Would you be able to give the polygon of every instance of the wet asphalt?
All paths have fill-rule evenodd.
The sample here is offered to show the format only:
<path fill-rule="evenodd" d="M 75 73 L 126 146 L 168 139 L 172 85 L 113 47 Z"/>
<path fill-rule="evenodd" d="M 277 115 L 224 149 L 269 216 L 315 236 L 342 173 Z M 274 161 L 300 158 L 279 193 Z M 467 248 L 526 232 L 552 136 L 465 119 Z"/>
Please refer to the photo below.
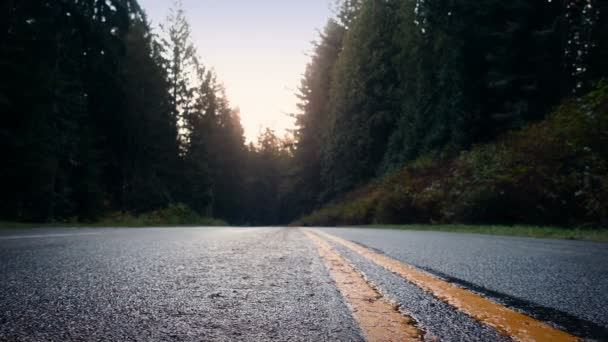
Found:
<path fill-rule="evenodd" d="M 0 230 L 0 341 L 363 341 L 361 332 L 312 243 L 297 228 L 173 228 L 109 229 L 64 229 Z M 322 229 L 326 232 L 358 243 L 419 268 L 582 337 L 598 341 L 608 340 L 608 244 L 597 243 L 459 234 L 368 229 Z M 345 248 L 332 243 L 386 298 L 398 302 L 400 311 L 414 318 L 427 341 L 506 341 L 510 340 L 452 308 L 394 274 Z"/>

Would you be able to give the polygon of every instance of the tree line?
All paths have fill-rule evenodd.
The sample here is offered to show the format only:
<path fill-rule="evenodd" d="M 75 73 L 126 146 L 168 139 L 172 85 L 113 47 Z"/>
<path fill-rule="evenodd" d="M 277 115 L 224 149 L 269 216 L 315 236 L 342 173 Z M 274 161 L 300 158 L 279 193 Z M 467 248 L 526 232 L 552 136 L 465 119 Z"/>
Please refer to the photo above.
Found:
<path fill-rule="evenodd" d="M 229 103 L 221 83 L 211 69 L 203 65 L 190 37 L 190 27 L 180 6 L 174 8 L 159 32 L 151 28 L 144 11 L 135 0 L 7 0 L 0 4 L 0 108 L 3 120 L 0 137 L 3 153 L 0 175 L 2 191 L 0 198 L 0 217 L 5 220 L 41 222 L 71 220 L 93 221 L 113 211 L 141 213 L 162 208 L 174 203 L 183 203 L 201 215 L 219 217 L 234 223 L 253 223 L 274 222 L 278 209 L 273 207 L 278 190 L 273 182 L 282 151 L 274 134 L 270 131 L 261 136 L 259 145 L 246 146 L 238 110 Z"/>
<path fill-rule="evenodd" d="M 297 115 L 291 191 L 296 199 L 293 206 L 302 214 L 339 200 L 351 191 L 402 168 L 406 164 L 422 156 L 447 160 L 476 145 L 494 141 L 508 132 L 541 120 L 565 98 L 585 94 L 594 82 L 608 75 L 608 4 L 600 1 L 586 0 L 551 1 L 385 0 L 350 0 L 339 2 L 337 18 L 329 20 L 315 47 L 300 88 L 300 111 Z"/>
<path fill-rule="evenodd" d="M 279 138 L 271 129 L 261 133 L 256 144 L 245 144 L 239 110 L 232 106 L 212 69 L 203 64 L 190 36 L 190 28 L 183 9 L 175 7 L 159 31 L 152 28 L 137 0 L 4 0 L 0 6 L 0 107 L 3 119 L 0 134 L 4 159 L 0 167 L 0 219 L 24 221 L 96 220 L 113 211 L 144 213 L 182 202 L 200 215 L 217 217 L 236 224 L 283 224 L 339 198 L 361 185 L 393 171 L 422 155 L 450 156 L 544 117 L 562 98 L 586 92 L 592 82 L 607 75 L 608 5 L 596 0 L 543 1 L 395 0 L 337 0 L 335 17 L 329 20 L 315 44 L 298 93 L 299 103 L 295 129 L 289 138 Z"/>

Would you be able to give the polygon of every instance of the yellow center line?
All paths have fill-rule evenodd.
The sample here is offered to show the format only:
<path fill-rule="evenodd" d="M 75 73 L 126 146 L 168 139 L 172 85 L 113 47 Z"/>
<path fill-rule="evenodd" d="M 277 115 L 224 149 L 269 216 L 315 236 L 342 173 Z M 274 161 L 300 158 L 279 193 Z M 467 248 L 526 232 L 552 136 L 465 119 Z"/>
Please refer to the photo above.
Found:
<path fill-rule="evenodd" d="M 502 334 L 520 341 L 550 341 L 555 342 L 580 340 L 576 337 L 533 318 L 499 304 L 468 290 L 456 286 L 437 277 L 382 254 L 373 251 L 360 245 L 326 233 L 315 231 L 315 233 L 350 249 L 369 259 L 375 263 L 397 274 L 443 301 L 483 323 L 494 328 Z"/>
<path fill-rule="evenodd" d="M 352 265 L 351 265 L 335 251 L 324 240 L 308 231 L 303 231 L 316 246 L 318 251 L 338 288 L 345 300 L 367 341 L 421 341 L 422 334 L 413 324 L 413 320 L 401 314 L 370 285 L 363 278 Z"/>

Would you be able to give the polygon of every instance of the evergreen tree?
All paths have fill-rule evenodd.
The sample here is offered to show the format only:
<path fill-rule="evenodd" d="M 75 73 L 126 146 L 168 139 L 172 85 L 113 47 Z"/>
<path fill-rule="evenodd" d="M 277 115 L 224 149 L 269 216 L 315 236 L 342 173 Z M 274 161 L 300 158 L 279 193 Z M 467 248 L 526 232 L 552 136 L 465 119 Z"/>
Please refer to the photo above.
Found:
<path fill-rule="evenodd" d="M 3 22 L 7 30 L 1 42 L 0 58 L 3 75 L 0 87 L 3 99 L 3 118 L 5 118 L 2 142 L 7 154 L 1 173 L 4 188 L 2 206 L 6 216 L 14 219 L 43 221 L 56 217 L 64 217 L 74 215 L 77 208 L 73 202 L 74 188 L 82 180 L 72 179 L 72 170 L 83 162 L 79 153 L 87 144 L 79 141 L 82 133 L 79 124 L 86 120 L 87 101 L 83 83 L 80 77 L 83 68 L 82 59 L 83 35 L 74 29 L 79 23 L 75 16 L 67 16 L 66 6 L 60 3 L 43 1 L 5 2 L 7 16 Z M 91 202 L 83 201 L 78 206 L 92 207 Z M 91 193 L 98 193 L 91 187 Z"/>
<path fill-rule="evenodd" d="M 166 162 L 175 154 L 175 126 L 166 115 L 165 77 L 159 66 L 158 52 L 153 52 L 152 41 L 142 12 L 135 1 L 67 1 L 24 1 L 3 3 L 7 16 L 0 49 L 0 60 L 12 84 L 0 82 L 3 115 L 9 117 L 2 139 L 7 147 L 7 162 L 1 170 L 3 184 L 9 190 L 1 200 L 3 215 L 13 219 L 42 221 L 72 217 L 84 219 L 94 218 L 109 210 L 142 210 L 167 204 L 170 200 L 167 181 L 167 163 L 161 165 L 158 158 Z M 138 197 L 144 195 L 148 201 L 140 201 Z M 163 181 L 152 180 L 162 175 Z"/>
<path fill-rule="evenodd" d="M 4 150 L 0 173 L 0 217 L 11 220 L 42 221 L 71 219 L 92 220 L 112 211 L 144 212 L 183 202 L 199 213 L 239 223 L 279 224 L 341 196 L 355 187 L 423 155 L 450 156 L 541 118 L 565 96 L 583 94 L 594 81 L 606 76 L 608 7 L 599 0 L 538 1 L 370 0 L 336 0 L 336 19 L 329 21 L 315 46 L 299 90 L 299 105 L 293 137 L 280 138 L 270 129 L 261 134 L 256 145 L 245 146 L 239 111 L 231 106 L 214 72 L 199 62 L 182 5 L 177 1 L 159 38 L 154 34 L 136 0 L 7 0 L 0 2 L 0 113 L 4 120 L 0 130 L 0 142 Z"/>
<path fill-rule="evenodd" d="M 197 101 L 189 118 L 187 129 L 190 133 L 188 155 L 193 154 L 197 155 L 196 159 L 206 160 L 208 166 L 210 212 L 215 216 L 234 222 L 241 221 L 240 211 L 242 204 L 240 197 L 234 195 L 243 191 L 244 139 L 244 132 L 240 122 L 238 110 L 231 109 L 223 88 L 217 81 L 214 73 L 200 68 L 199 73 L 201 78 L 200 85 L 196 92 L 197 96 Z"/>
<path fill-rule="evenodd" d="M 324 191 L 323 198 L 329 200 L 368 180 L 375 175 L 383 156 L 396 119 L 399 113 L 396 92 L 398 84 L 397 73 L 391 60 L 397 52 L 392 40 L 393 33 L 397 24 L 398 1 L 367 1 L 363 6 L 353 26 L 347 33 L 344 44 L 344 49 L 337 62 L 330 95 L 330 105 L 331 117 L 328 122 L 327 141 L 324 147 L 323 184 Z"/>
<path fill-rule="evenodd" d="M 178 164 L 177 128 L 168 92 L 168 83 L 166 74 L 162 67 L 160 56 L 149 27 L 145 20 L 135 20 L 126 38 L 127 45 L 126 60 L 124 67 L 126 98 L 126 112 L 124 117 L 125 141 L 122 152 L 123 184 L 123 209 L 140 212 L 164 207 L 174 201 L 173 187 L 175 186 L 175 175 Z"/>
<path fill-rule="evenodd" d="M 198 57 L 190 36 L 190 28 L 180 2 L 176 0 L 166 23 L 162 26 L 164 33 L 162 44 L 166 71 L 168 78 L 170 104 L 178 129 L 178 140 L 180 148 L 180 167 L 183 173 L 180 183 L 177 198 L 188 205 L 198 213 L 208 215 L 212 215 L 213 192 L 211 186 L 211 173 L 208 152 L 209 148 L 208 134 L 210 130 L 209 121 L 215 118 L 205 118 L 215 115 L 216 109 L 214 100 L 205 96 L 214 93 L 214 75 L 206 70 L 198 61 Z"/>
<path fill-rule="evenodd" d="M 180 1 L 176 0 L 173 5 L 167 18 L 165 24 L 161 25 L 163 31 L 162 42 L 164 56 L 166 61 L 165 65 L 168 77 L 170 99 L 173 110 L 173 114 L 178 122 L 180 141 L 183 151 L 188 143 L 188 131 L 186 127 L 187 123 L 187 118 L 195 101 L 196 82 L 200 80 L 199 63 L 196 50 L 191 40 L 191 30 Z"/>
<path fill-rule="evenodd" d="M 350 28 L 356 19 L 359 13 L 364 2 L 364 0 L 336 0 L 335 3 L 336 20 L 338 21 L 339 25 L 346 29 Z"/>
<path fill-rule="evenodd" d="M 345 28 L 331 19 L 327 24 L 319 42 L 315 45 L 311 63 L 308 65 L 300 86 L 298 97 L 300 101 L 298 105 L 300 112 L 296 116 L 295 147 L 291 173 L 291 186 L 289 190 L 289 205 L 285 209 L 289 211 L 286 216 L 293 218 L 311 210 L 319 204 L 318 199 L 321 189 L 321 151 L 327 137 L 323 133 L 329 121 L 329 112 L 328 103 L 333 71 L 336 62 L 342 49 L 342 43 L 345 32 Z"/>
<path fill-rule="evenodd" d="M 257 146 L 250 145 L 248 153 L 249 155 L 247 167 L 248 173 L 246 188 L 246 213 L 247 223 L 257 225 L 272 225 L 279 224 L 281 216 L 282 182 L 284 176 L 283 171 L 285 169 L 289 156 L 281 141 L 271 129 L 267 129 L 258 136 Z"/>

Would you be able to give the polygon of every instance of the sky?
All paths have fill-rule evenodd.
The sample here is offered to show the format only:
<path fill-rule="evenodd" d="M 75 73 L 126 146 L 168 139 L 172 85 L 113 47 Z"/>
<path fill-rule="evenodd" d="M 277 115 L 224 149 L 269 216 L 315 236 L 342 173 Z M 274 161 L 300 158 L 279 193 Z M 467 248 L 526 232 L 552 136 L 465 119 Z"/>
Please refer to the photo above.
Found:
<path fill-rule="evenodd" d="M 293 121 L 287 114 L 295 112 L 297 100 L 295 96 L 301 77 L 310 58 L 308 56 L 312 48 L 311 42 L 317 39 L 318 33 L 332 14 L 331 8 L 332 0 L 182 0 L 184 10 L 191 26 L 193 41 L 204 63 L 215 70 L 219 80 L 223 82 L 232 106 L 240 108 L 247 142 L 256 141 L 259 132 L 267 127 L 272 128 L 281 136 L 289 129 L 293 127 Z M 138 0 L 155 28 L 166 18 L 173 0 Z"/>

